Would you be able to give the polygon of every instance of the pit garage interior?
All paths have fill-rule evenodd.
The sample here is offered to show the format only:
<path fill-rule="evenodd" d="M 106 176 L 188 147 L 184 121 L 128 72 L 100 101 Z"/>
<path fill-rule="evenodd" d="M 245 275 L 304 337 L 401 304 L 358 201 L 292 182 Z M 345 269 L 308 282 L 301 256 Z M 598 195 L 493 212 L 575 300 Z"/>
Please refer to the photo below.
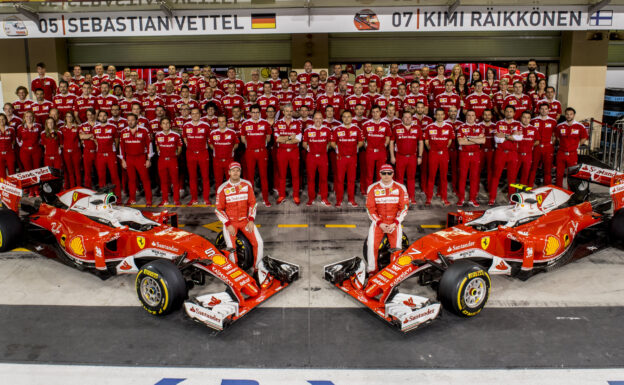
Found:
<path fill-rule="evenodd" d="M 135 276 L 115 276 L 104 281 L 22 247 L 0 255 L 0 376 L 5 384 L 220 384 L 225 385 L 304 384 L 321 385 L 364 384 L 502 384 L 624 384 L 624 344 L 620 326 L 624 317 L 624 251 L 610 246 L 546 274 L 538 274 L 525 281 L 503 276 L 493 276 L 491 293 L 485 309 L 476 318 L 461 318 L 445 310 L 435 322 L 404 335 L 323 279 L 323 266 L 361 254 L 370 224 L 363 197 L 356 191 L 357 207 L 333 207 L 296 205 L 288 198 L 283 204 L 263 207 L 257 183 L 258 206 L 256 223 L 264 241 L 265 255 L 300 265 L 302 276 L 289 287 L 223 331 L 216 332 L 188 319 L 182 310 L 160 318 L 144 312 L 136 296 Z M 386 67 L 391 63 L 489 63 L 504 66 L 516 60 L 522 73 L 529 58 L 536 59 L 563 106 L 574 106 L 578 120 L 604 120 L 605 88 L 624 88 L 624 27 L 611 30 L 389 32 L 359 33 L 311 33 L 128 37 L 0 38 L 0 79 L 3 103 L 14 101 L 16 86 L 29 84 L 36 75 L 36 62 L 46 61 L 48 74 L 59 81 L 59 74 L 78 64 L 87 72 L 99 63 L 138 68 L 210 66 L 237 68 L 237 76 L 247 82 L 251 69 L 274 68 L 302 70 L 305 59 L 312 61 L 315 71 L 326 68 L 331 75 L 331 65 L 370 62 Z M 162 2 L 171 10 L 227 10 L 308 7 L 341 7 L 370 8 L 389 6 L 414 7 L 420 2 L 350 1 L 234 1 L 234 5 L 224 0 L 207 4 Z M 429 208 L 417 183 L 417 204 L 411 205 L 402 227 L 410 242 L 445 228 L 448 213 L 458 210 L 457 206 L 443 207 L 437 198 Z M 180 228 L 213 241 L 222 228 L 213 206 L 167 208 L 178 213 Z M 35 13 L 153 11 L 161 7 L 142 4 L 99 6 L 84 4 L 29 3 L 24 6 Z M 619 8 L 624 2 L 538 1 L 527 4 L 504 0 L 485 3 L 478 0 L 457 2 L 457 6 L 512 6 L 520 5 Z M 401 285 L 401 291 L 435 298 L 435 291 L 409 280 Z M 222 290 L 225 286 L 216 280 L 203 287 L 193 289 L 189 295 Z M 601 130 L 599 122 L 592 131 L 593 151 L 601 151 Z M 12 3 L 1 3 L 0 18 L 16 11 Z M 487 209 L 487 190 L 481 185 L 479 210 Z M 591 185 L 595 192 L 608 197 L 608 188 Z M 497 205 L 507 204 L 505 193 L 499 193 Z M 449 7 L 448 2 L 432 1 L 431 6 Z M 302 187 L 302 203 L 307 199 L 306 186 Z M 449 191 L 449 199 L 453 204 L 458 199 Z"/>

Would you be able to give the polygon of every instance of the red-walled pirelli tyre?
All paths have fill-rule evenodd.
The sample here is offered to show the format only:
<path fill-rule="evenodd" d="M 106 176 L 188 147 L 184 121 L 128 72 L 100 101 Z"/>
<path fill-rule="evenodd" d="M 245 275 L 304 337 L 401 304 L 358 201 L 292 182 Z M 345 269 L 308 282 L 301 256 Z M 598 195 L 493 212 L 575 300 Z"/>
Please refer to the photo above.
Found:
<path fill-rule="evenodd" d="M 21 240 L 23 229 L 22 223 L 18 215 L 11 210 L 4 208 L 0 208 L 0 252 L 4 252 L 9 251 L 17 247 L 20 240 Z"/>
<path fill-rule="evenodd" d="M 180 308 L 187 295 L 187 287 L 184 279 L 180 271 L 174 264 L 167 260 L 154 260 L 144 265 L 137 274 L 135 282 L 135 287 L 139 298 L 145 310 L 154 315 L 165 315 Z"/>
<path fill-rule="evenodd" d="M 491 282 L 489 275 L 483 267 L 474 262 L 466 260 L 460 260 L 453 263 L 444 273 L 441 278 L 438 290 L 438 298 L 445 309 L 457 315 L 465 317 L 472 317 L 476 315 L 480 312 L 487 302 L 489 297 Z"/>

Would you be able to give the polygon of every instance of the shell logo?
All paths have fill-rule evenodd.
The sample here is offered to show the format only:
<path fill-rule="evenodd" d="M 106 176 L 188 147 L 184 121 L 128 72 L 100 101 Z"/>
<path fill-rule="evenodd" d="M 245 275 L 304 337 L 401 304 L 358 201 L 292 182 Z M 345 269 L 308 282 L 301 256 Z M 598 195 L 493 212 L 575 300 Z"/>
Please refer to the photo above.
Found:
<path fill-rule="evenodd" d="M 70 250 L 79 256 L 84 256 L 85 251 L 83 241 L 81 237 L 75 237 L 70 241 L 69 246 Z"/>
<path fill-rule="evenodd" d="M 558 250 L 560 246 L 560 242 L 556 237 L 552 236 L 548 236 L 546 241 L 546 245 L 544 250 L 544 254 L 545 256 L 549 256 L 555 254 Z"/>
<path fill-rule="evenodd" d="M 215 255 L 212 259 L 213 263 L 214 263 L 220 266 L 224 265 L 226 262 L 226 258 L 220 255 Z"/>
<path fill-rule="evenodd" d="M 397 262 L 399 266 L 405 266 L 411 263 L 412 259 L 410 256 L 406 256 L 406 255 L 400 257 Z"/>

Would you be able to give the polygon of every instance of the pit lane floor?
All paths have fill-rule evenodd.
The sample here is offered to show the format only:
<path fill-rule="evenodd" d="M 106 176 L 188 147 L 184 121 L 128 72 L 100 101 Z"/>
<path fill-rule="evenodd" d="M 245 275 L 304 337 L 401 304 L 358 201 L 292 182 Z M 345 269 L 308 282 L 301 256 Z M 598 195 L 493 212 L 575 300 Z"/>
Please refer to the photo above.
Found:
<path fill-rule="evenodd" d="M 397 332 L 322 279 L 322 265 L 359 254 L 370 223 L 363 208 L 298 207 L 289 202 L 270 208 L 259 207 L 257 219 L 268 255 L 300 264 L 303 276 L 288 289 L 219 334 L 184 318 L 181 311 L 164 318 L 151 317 L 139 306 L 134 289 L 134 277 L 120 276 L 105 281 L 27 252 L 10 252 L 0 256 L 0 363 L 25 363 L 260 368 L 578 368 L 620 368 L 624 362 L 624 338 L 621 333 L 621 321 L 624 317 L 624 252 L 609 248 L 550 273 L 537 275 L 525 282 L 504 277 L 494 277 L 492 294 L 485 310 L 475 319 L 461 319 L 448 313 L 431 325 L 406 335 Z M 435 206 L 426 210 L 415 206 L 408 215 L 403 227 L 411 241 L 438 228 L 450 210 Z M 185 229 L 214 239 L 219 228 L 213 208 L 176 208 Z M 404 283 L 401 291 L 435 296 L 432 292 L 413 283 Z M 222 289 L 219 283 L 200 289 L 209 292 Z"/>

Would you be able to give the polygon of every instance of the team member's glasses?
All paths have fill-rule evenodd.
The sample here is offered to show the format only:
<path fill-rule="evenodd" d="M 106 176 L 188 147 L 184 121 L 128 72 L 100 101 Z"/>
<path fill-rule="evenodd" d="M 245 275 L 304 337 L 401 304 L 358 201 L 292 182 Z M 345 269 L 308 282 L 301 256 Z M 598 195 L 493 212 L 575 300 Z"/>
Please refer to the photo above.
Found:
<path fill-rule="evenodd" d="M 382 172 L 379 174 L 384 175 L 393 175 L 393 172 Z"/>

